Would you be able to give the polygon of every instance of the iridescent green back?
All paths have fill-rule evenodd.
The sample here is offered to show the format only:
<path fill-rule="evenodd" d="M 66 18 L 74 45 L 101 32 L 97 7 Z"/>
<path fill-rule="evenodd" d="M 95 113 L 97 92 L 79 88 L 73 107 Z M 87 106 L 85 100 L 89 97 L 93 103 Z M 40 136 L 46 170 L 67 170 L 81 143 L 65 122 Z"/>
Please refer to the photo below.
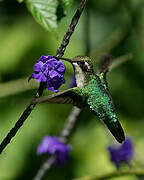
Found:
<path fill-rule="evenodd" d="M 112 99 L 110 94 L 105 85 L 100 79 L 97 75 L 93 75 L 92 79 L 90 80 L 88 85 L 86 87 L 89 93 L 88 101 L 88 105 L 89 105 L 91 110 L 96 114 L 98 118 L 104 122 L 111 132 L 120 143 L 124 140 L 124 133 L 120 124 L 118 120 L 114 111 L 114 107 Z"/>

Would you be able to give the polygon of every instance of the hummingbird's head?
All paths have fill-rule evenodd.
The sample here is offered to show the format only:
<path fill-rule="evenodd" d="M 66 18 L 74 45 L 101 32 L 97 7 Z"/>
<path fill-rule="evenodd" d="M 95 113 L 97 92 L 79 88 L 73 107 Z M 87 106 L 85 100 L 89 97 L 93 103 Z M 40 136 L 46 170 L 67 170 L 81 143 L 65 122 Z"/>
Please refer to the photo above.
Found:
<path fill-rule="evenodd" d="M 56 59 L 61 59 L 69 62 L 73 65 L 75 73 L 76 82 L 78 87 L 82 87 L 87 84 L 88 80 L 89 82 L 90 76 L 94 73 L 93 68 L 93 66 L 90 58 L 86 56 L 77 56 L 72 59 L 70 59 L 59 57 Z"/>
<path fill-rule="evenodd" d="M 56 57 L 56 59 L 61 59 L 71 63 L 76 71 L 78 69 L 84 72 L 85 73 L 93 73 L 94 71 L 93 72 L 93 67 L 92 62 L 90 58 L 86 56 L 77 56 L 72 59 L 65 58 L 61 57 Z"/>
<path fill-rule="evenodd" d="M 73 64 L 75 70 L 80 69 L 82 69 L 80 70 L 87 74 L 88 72 L 88 74 L 92 74 L 94 71 L 93 70 L 93 66 L 90 58 L 86 56 L 77 56 L 73 58 L 71 63 Z"/>

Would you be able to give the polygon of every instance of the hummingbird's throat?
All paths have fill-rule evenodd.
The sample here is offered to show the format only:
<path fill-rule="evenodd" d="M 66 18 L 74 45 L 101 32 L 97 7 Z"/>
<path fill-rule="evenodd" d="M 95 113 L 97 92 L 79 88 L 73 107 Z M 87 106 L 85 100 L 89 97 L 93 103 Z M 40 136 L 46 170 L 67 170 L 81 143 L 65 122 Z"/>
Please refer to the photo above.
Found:
<path fill-rule="evenodd" d="M 77 63 L 73 63 L 74 68 L 75 72 L 75 75 L 77 87 L 83 87 L 85 83 L 85 75 L 81 68 Z"/>

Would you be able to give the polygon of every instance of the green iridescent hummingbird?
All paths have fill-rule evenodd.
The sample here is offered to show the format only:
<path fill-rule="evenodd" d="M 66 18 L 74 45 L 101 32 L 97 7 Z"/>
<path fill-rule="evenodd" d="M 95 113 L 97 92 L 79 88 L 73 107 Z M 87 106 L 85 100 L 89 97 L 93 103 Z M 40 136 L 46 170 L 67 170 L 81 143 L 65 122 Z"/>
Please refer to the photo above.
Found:
<path fill-rule="evenodd" d="M 119 143 L 122 143 L 125 139 L 125 137 L 124 132 L 116 115 L 112 98 L 109 92 L 108 85 L 106 79 L 106 74 L 108 71 L 109 66 L 110 62 L 110 56 L 106 56 L 101 59 L 99 67 L 98 73 L 95 73 L 93 69 L 93 65 L 92 61 L 89 57 L 83 56 L 76 56 L 76 57 L 71 60 L 72 59 L 63 58 L 59 58 L 57 59 L 62 59 L 67 61 L 71 63 L 72 64 L 74 69 L 77 87 L 71 88 L 67 90 L 39 99 L 38 101 L 43 102 L 53 103 L 64 104 L 72 104 L 77 107 L 82 108 L 87 106 L 108 128 L 113 135 Z"/>

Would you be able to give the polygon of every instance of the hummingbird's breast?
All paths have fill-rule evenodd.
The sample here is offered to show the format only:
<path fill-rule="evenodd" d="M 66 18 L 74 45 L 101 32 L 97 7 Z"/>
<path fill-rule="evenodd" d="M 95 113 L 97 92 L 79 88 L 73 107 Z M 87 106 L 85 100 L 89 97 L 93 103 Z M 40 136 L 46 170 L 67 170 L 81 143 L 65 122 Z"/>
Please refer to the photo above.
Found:
<path fill-rule="evenodd" d="M 81 68 L 77 63 L 73 63 L 75 74 L 76 81 L 77 87 L 81 87 L 80 88 L 84 87 L 85 81 L 85 75 Z"/>

